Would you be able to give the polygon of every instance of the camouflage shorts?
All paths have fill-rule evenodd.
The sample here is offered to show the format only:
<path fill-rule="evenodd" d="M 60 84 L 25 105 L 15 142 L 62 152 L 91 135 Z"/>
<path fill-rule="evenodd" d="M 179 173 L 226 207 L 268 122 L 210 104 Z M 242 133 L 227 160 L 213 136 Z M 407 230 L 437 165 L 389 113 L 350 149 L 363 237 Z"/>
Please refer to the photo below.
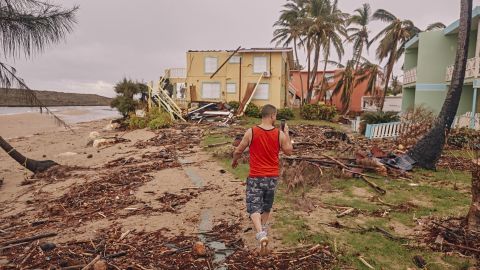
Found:
<path fill-rule="evenodd" d="M 253 177 L 255 178 L 248 177 L 246 185 L 246 198 L 247 212 L 250 214 L 257 213 L 270 212 L 273 204 L 276 186 L 278 181 L 278 177 Z"/>

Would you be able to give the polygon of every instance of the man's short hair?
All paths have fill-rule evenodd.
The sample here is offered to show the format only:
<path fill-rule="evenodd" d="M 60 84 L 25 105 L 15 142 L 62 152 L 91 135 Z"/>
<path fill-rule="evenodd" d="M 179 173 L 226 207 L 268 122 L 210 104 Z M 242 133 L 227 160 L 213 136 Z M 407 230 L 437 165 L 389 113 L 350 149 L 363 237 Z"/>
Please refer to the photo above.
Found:
<path fill-rule="evenodd" d="M 264 105 L 261 110 L 261 117 L 264 118 L 268 117 L 276 113 L 277 111 L 276 107 L 272 105 L 268 104 L 266 105 Z"/>

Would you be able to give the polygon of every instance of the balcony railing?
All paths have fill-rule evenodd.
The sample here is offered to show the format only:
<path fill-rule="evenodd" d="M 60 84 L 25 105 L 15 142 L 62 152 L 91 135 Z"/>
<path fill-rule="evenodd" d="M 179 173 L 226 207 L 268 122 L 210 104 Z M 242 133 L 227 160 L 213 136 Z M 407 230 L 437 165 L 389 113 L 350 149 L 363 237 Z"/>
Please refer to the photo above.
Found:
<path fill-rule="evenodd" d="M 404 74 L 403 80 L 403 84 L 408 84 L 416 82 L 417 78 L 417 69 L 416 67 L 405 71 Z"/>
<path fill-rule="evenodd" d="M 476 76 L 474 75 L 479 75 L 479 70 L 480 58 L 471 58 L 467 60 L 467 61 L 465 73 L 465 79 L 472 78 Z M 446 81 L 451 81 L 453 75 L 454 65 L 447 66 Z"/>
<path fill-rule="evenodd" d="M 171 68 L 165 70 L 165 77 L 168 78 L 178 79 L 182 79 L 186 78 L 186 69 L 184 68 Z"/>

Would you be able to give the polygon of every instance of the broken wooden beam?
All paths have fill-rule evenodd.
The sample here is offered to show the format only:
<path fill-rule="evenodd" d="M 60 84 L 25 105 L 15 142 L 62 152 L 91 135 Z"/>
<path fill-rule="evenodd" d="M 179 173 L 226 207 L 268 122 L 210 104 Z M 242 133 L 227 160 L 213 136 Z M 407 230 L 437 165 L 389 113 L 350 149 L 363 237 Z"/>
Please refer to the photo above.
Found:
<path fill-rule="evenodd" d="M 0 244 L 0 245 L 5 246 L 13 244 L 29 242 L 39 239 L 56 236 L 57 234 L 58 233 L 54 233 L 50 232 L 51 233 L 45 233 L 32 236 L 28 237 L 11 240 L 1 243 Z"/>

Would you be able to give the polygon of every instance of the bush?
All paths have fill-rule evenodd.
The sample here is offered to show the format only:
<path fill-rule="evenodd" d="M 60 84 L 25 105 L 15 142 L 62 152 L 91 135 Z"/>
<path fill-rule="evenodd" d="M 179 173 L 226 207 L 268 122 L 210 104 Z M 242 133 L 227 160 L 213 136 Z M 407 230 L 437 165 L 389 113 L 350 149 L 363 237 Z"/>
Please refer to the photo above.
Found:
<path fill-rule="evenodd" d="M 250 117 L 260 118 L 260 110 L 258 106 L 250 102 L 245 110 L 244 114 Z"/>
<path fill-rule="evenodd" d="M 148 127 L 153 130 L 156 129 L 165 128 L 170 127 L 173 123 L 170 114 L 158 108 L 156 108 L 147 114 L 148 122 Z"/>
<path fill-rule="evenodd" d="M 302 107 L 300 114 L 302 118 L 308 120 L 323 120 L 330 121 L 337 115 L 337 111 L 335 106 L 319 104 L 307 104 Z"/>
<path fill-rule="evenodd" d="M 231 101 L 227 103 L 231 108 L 232 109 L 236 112 L 239 107 L 240 103 L 236 101 Z"/>
<path fill-rule="evenodd" d="M 132 129 L 142 129 L 146 127 L 148 122 L 148 119 L 143 117 L 139 117 L 134 114 L 131 114 L 129 118 L 126 122 L 127 123 L 129 128 Z"/>
<path fill-rule="evenodd" d="M 363 134 L 365 133 L 366 125 L 369 124 L 376 124 L 385 123 L 396 122 L 400 120 L 398 113 L 394 112 L 369 112 L 365 113 L 361 116 L 360 133 Z"/>
<path fill-rule="evenodd" d="M 435 115 L 433 111 L 423 106 L 419 106 L 408 110 L 403 114 L 401 118 L 401 122 L 405 124 L 401 130 L 399 136 L 398 140 L 401 144 L 407 148 L 415 144 L 422 137 L 429 131 L 435 119 Z"/>
<path fill-rule="evenodd" d="M 448 146 L 459 149 L 477 150 L 479 145 L 478 145 L 480 141 L 480 132 L 473 129 L 465 128 L 461 128 L 457 129 L 453 129 L 450 133 L 448 137 L 447 142 Z"/>
<path fill-rule="evenodd" d="M 289 108 L 282 108 L 284 109 L 279 109 L 277 112 L 277 119 L 282 120 L 280 119 L 291 120 L 295 118 L 293 110 Z"/>

